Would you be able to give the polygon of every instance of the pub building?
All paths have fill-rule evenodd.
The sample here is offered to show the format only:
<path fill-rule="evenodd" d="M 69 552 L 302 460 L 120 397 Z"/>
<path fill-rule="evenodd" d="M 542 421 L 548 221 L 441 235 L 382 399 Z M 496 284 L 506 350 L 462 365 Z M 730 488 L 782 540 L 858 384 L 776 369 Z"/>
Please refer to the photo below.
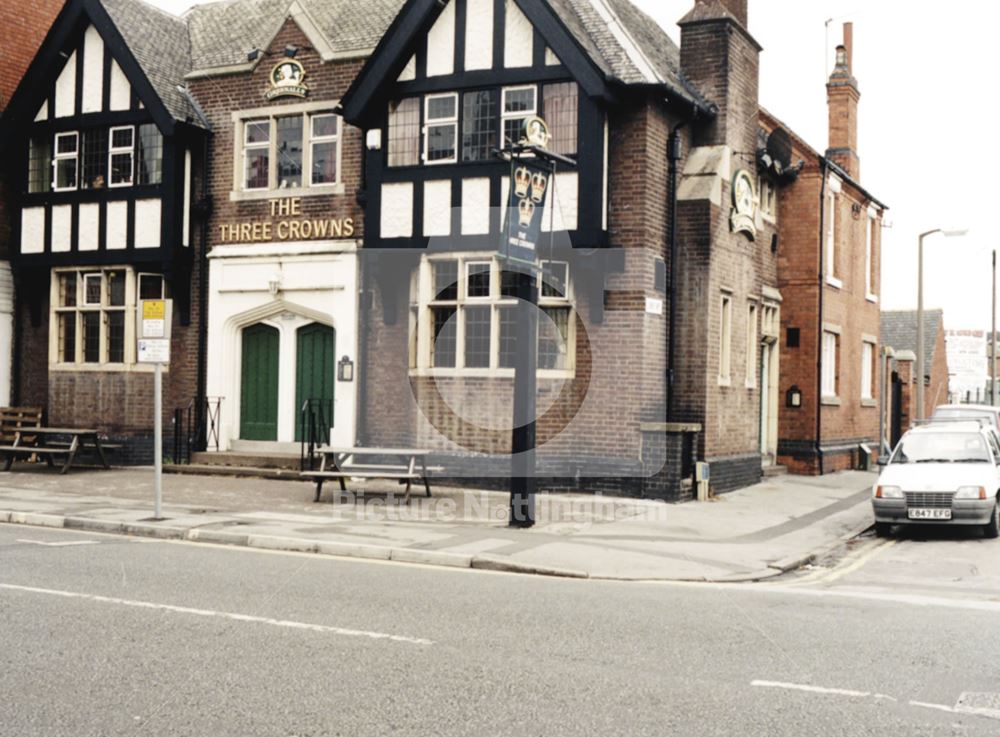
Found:
<path fill-rule="evenodd" d="M 297 468 L 302 439 L 353 447 L 360 408 L 354 370 L 358 360 L 359 290 L 359 252 L 364 231 L 364 216 L 357 192 L 362 188 L 361 131 L 344 123 L 337 110 L 340 100 L 400 6 L 396 0 L 365 2 L 363 14 L 348 0 L 295 0 L 285 5 L 259 0 L 198 5 L 185 14 L 192 41 L 191 68 L 185 80 L 212 125 L 211 213 L 206 246 L 208 266 L 207 402 L 216 433 L 208 437 L 211 453 L 197 456 L 198 463 L 231 463 L 238 455 L 251 465 L 266 465 L 291 452 Z"/>
<path fill-rule="evenodd" d="M 198 394 L 199 329 L 203 315 L 196 288 L 201 264 L 196 254 L 200 231 L 197 201 L 209 127 L 182 83 L 188 64 L 188 35 L 183 21 L 144 4 L 127 0 L 69 0 L 59 13 L 5 111 L 2 128 L 6 147 L 3 159 L 11 224 L 10 258 L 16 285 L 13 403 L 44 408 L 49 426 L 95 428 L 122 443 L 118 462 L 147 462 L 152 458 L 153 366 L 136 363 L 136 300 L 167 298 L 173 299 L 172 360 L 164 376 L 164 404 L 168 408 L 192 401 Z"/>
<path fill-rule="evenodd" d="M 681 49 L 644 13 L 623 0 L 408 0 L 344 97 L 344 119 L 365 130 L 365 225 L 362 293 L 360 444 L 432 447 L 447 470 L 485 484 L 509 474 L 514 353 L 514 280 L 499 253 L 504 206 L 519 174 L 495 152 L 520 141 L 525 121 L 540 116 L 549 126 L 548 149 L 577 162 L 556 172 L 546 196 L 539 260 L 537 468 L 542 487 L 614 491 L 673 499 L 690 495 L 691 458 L 709 460 L 717 491 L 759 480 L 765 443 L 760 428 L 775 425 L 778 358 L 774 347 L 780 303 L 771 238 L 775 228 L 758 213 L 755 149 L 758 46 L 746 30 L 746 2 L 699 1 L 682 23 Z M 771 357 L 761 377 L 762 349 Z"/>

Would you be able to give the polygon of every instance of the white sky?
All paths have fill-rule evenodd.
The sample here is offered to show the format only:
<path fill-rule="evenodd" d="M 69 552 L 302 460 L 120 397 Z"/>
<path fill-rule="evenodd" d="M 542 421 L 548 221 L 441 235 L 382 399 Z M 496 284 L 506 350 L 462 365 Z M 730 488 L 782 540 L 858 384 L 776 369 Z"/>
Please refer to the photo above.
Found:
<path fill-rule="evenodd" d="M 882 306 L 886 309 L 916 308 L 917 235 L 936 228 L 970 228 L 969 236 L 950 240 L 934 235 L 925 241 L 925 307 L 943 307 L 948 328 L 989 328 L 990 318 L 990 249 L 995 246 L 992 222 L 999 207 L 991 175 L 997 168 L 994 95 L 987 69 L 993 69 L 996 21 L 1000 19 L 1000 4 L 971 0 L 820 0 L 750 0 L 750 31 L 762 45 L 760 102 L 819 151 L 825 150 L 827 141 L 826 81 L 844 21 L 854 21 L 854 72 L 861 90 L 859 144 L 863 186 L 891 207 L 883 235 Z M 633 0 L 679 40 L 677 22 L 693 5 L 693 0 Z M 189 0 L 150 0 L 153 4 L 178 14 L 194 3 Z M 827 38 L 825 21 L 834 18 Z"/>

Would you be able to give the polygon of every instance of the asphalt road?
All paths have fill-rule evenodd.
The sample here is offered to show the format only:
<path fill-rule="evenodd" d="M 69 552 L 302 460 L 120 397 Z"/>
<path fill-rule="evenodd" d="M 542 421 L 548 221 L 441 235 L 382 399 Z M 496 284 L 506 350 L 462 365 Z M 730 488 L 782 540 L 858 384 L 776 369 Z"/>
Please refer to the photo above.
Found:
<path fill-rule="evenodd" d="M 931 560 L 942 563 L 923 541 L 862 541 L 845 557 L 798 577 L 765 586 L 644 585 L 565 580 L 343 560 L 0 525 L 0 735 L 77 737 L 123 735 L 304 736 L 335 735 L 649 735 L 766 737 L 996 735 L 1000 730 L 1000 593 L 990 585 L 910 591 L 910 584 L 883 580 L 890 553 L 905 560 L 911 577 Z M 986 557 L 997 572 L 1000 544 L 946 537 L 931 541 L 976 560 Z"/>

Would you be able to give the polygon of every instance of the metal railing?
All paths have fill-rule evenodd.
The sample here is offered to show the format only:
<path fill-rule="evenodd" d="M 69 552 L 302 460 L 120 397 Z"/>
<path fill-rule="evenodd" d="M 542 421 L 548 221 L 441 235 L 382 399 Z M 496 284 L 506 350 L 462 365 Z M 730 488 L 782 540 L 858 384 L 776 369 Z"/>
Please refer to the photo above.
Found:
<path fill-rule="evenodd" d="M 330 423 L 327 407 L 331 402 L 326 399 L 309 398 L 305 400 L 300 409 L 299 425 L 300 451 L 300 470 L 315 470 L 318 457 L 317 449 L 329 443 Z"/>
<path fill-rule="evenodd" d="M 175 408 L 173 422 L 173 464 L 190 464 L 193 453 L 212 449 L 217 452 L 220 447 L 220 430 L 221 408 L 224 397 L 208 397 L 202 403 L 193 398 L 185 407 Z"/>

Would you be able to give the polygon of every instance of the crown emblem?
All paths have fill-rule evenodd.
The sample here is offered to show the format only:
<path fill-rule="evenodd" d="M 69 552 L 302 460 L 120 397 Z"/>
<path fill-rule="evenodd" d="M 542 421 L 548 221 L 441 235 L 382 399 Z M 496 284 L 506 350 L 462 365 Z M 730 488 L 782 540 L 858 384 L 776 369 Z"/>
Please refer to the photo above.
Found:
<path fill-rule="evenodd" d="M 531 224 L 535 210 L 535 204 L 527 199 L 523 199 L 519 205 L 519 223 L 522 228 L 528 228 Z"/>
<path fill-rule="evenodd" d="M 519 198 L 523 198 L 527 196 L 529 188 L 531 184 L 531 172 L 525 167 L 521 167 L 516 170 L 515 175 L 515 193 Z"/>
<path fill-rule="evenodd" d="M 548 177 L 542 173 L 535 173 L 531 182 L 531 200 L 539 204 L 543 202 L 548 184 Z"/>

